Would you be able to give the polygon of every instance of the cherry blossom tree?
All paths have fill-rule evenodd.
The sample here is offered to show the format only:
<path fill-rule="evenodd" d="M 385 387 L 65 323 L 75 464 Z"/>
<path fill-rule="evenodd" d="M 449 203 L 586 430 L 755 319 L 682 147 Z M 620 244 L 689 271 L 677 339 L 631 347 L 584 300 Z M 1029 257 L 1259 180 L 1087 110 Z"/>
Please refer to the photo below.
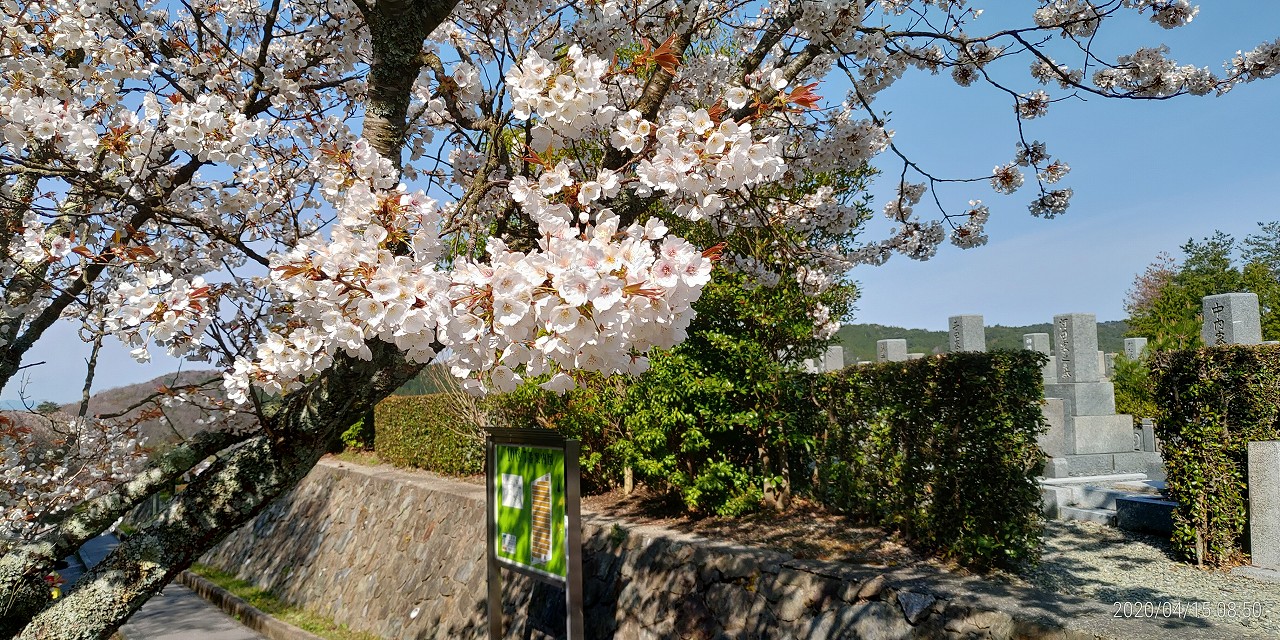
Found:
<path fill-rule="evenodd" d="M 763 284 L 792 276 L 814 289 L 857 264 L 879 264 L 894 253 L 927 259 L 947 237 L 962 248 L 982 245 L 990 209 L 979 200 L 984 181 L 1001 194 L 1028 188 L 1030 213 L 1051 218 L 1066 210 L 1072 191 L 1058 185 L 1070 168 L 1043 143 L 1023 137 L 1021 125 L 1074 93 L 1137 100 L 1220 93 L 1280 71 L 1280 40 L 1237 54 L 1219 71 L 1176 63 L 1162 47 L 1109 53 L 1094 50 L 1095 34 L 1119 14 L 1136 13 L 1167 29 L 1190 23 L 1198 11 L 1184 0 L 1062 0 L 1035 3 L 1023 28 L 983 30 L 980 9 L 963 0 L 833 0 L 759 3 L 689 0 L 485 3 L 472 0 L 186 0 L 178 2 L 0 0 L 5 19 L 0 44 L 0 281 L 0 386 L 10 384 L 33 345 L 58 321 L 78 323 L 86 340 L 120 339 L 144 362 L 155 349 L 225 369 L 226 411 L 252 412 L 257 427 L 237 432 L 211 431 L 153 459 L 131 480 L 81 496 L 88 501 L 45 522 L 0 558 L 0 631 L 24 638 L 104 638 L 201 553 L 301 480 L 339 432 L 431 361 L 443 363 L 474 393 L 511 390 L 527 376 L 548 375 L 547 389 L 568 390 L 582 373 L 639 374 L 650 350 L 680 343 L 715 260 Z M 969 204 L 943 203 L 926 163 L 901 153 L 875 100 L 907 72 L 929 72 L 1008 94 L 1015 131 L 1010 161 L 977 178 Z M 219 457 L 171 500 L 163 517 L 133 536 L 62 598 L 52 602 L 42 580 L 51 565 L 146 496 L 219 450 Z M 862 237 L 863 208 L 832 178 L 886 152 L 901 160 L 898 195 L 883 208 L 897 227 L 887 238 Z M 1015 62 L 1031 72 L 1017 88 L 991 70 Z M 697 245 L 668 231 L 689 222 L 712 231 Z"/>

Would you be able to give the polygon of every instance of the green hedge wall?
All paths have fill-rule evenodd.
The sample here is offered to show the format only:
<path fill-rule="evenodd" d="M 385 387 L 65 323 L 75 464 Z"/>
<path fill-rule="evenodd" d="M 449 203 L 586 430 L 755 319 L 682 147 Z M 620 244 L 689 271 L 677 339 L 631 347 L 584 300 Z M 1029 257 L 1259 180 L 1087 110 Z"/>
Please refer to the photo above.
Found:
<path fill-rule="evenodd" d="M 820 394 L 829 410 L 829 426 L 816 445 L 817 497 L 827 505 L 901 531 L 914 547 L 974 568 L 1015 567 L 1037 558 L 1043 526 L 1037 478 L 1045 459 L 1035 440 L 1045 427 L 1042 412 L 1044 355 L 1029 351 L 999 351 L 987 353 L 961 353 L 910 361 L 853 367 L 822 377 Z"/>
<path fill-rule="evenodd" d="M 1156 381 L 1155 397 L 1163 412 L 1156 424 L 1156 433 L 1161 440 L 1169 497 L 1179 505 L 1174 514 L 1173 545 L 1185 558 L 1196 563 L 1221 566 L 1235 563 L 1243 557 L 1242 539 L 1247 517 L 1247 442 L 1280 439 L 1280 347 L 1267 345 L 1249 346 L 1237 345 L 1158 353 L 1151 364 Z"/>
<path fill-rule="evenodd" d="M 375 407 L 374 449 L 379 458 L 398 466 L 422 468 L 438 473 L 457 476 L 473 475 L 483 472 L 484 456 L 483 440 L 468 435 L 479 433 L 479 428 L 456 414 L 445 394 L 418 396 L 390 396 Z"/>

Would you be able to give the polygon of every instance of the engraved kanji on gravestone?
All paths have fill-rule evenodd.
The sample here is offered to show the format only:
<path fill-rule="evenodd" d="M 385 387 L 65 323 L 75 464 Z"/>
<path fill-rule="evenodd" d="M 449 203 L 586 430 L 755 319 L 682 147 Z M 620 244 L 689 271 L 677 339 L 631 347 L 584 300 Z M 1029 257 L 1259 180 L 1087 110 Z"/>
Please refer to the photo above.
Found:
<path fill-rule="evenodd" d="M 1227 293 L 1204 297 L 1202 306 L 1203 318 L 1202 339 L 1207 346 L 1216 346 L 1234 344 L 1259 344 L 1262 337 L 1258 296 L 1253 293 Z"/>
<path fill-rule="evenodd" d="M 1068 328 L 1068 319 L 1064 316 L 1055 318 L 1055 324 L 1057 331 L 1059 341 L 1058 350 L 1059 357 L 1058 364 L 1058 378 L 1064 382 L 1073 380 L 1074 364 L 1073 354 L 1067 348 L 1069 343 Z"/>
<path fill-rule="evenodd" d="M 985 334 L 982 315 L 956 315 L 949 318 L 950 334 L 948 344 L 950 352 L 982 352 L 986 351 Z"/>
<path fill-rule="evenodd" d="M 1058 381 L 1064 383 L 1086 383 L 1102 381 L 1102 368 L 1098 354 L 1096 317 L 1092 314 L 1077 314 L 1061 314 L 1054 317 L 1055 336 L 1059 360 Z"/>
<path fill-rule="evenodd" d="M 1219 304 L 1213 304 L 1211 308 L 1214 339 L 1213 346 L 1225 344 L 1226 339 L 1225 324 L 1225 320 L 1222 316 L 1222 312 L 1226 309 L 1225 305 Z"/>

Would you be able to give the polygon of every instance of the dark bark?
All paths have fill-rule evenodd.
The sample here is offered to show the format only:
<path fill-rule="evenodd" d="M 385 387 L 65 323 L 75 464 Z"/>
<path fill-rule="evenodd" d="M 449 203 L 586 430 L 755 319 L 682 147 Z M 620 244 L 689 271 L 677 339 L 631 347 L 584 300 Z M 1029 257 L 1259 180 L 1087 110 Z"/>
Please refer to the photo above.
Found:
<path fill-rule="evenodd" d="M 277 411 L 267 416 L 272 436 L 260 435 L 232 450 L 173 498 L 163 517 L 124 541 L 107 559 L 82 577 L 76 586 L 62 599 L 36 616 L 17 637 L 23 640 L 83 640 L 108 638 L 145 602 L 206 551 L 296 485 L 327 450 L 328 443 L 375 404 L 418 373 L 423 365 L 408 363 L 394 346 L 378 342 L 371 344 L 375 356 L 368 362 L 344 356 L 303 390 L 287 396 Z"/>
<path fill-rule="evenodd" d="M 425 39 L 448 15 L 456 4 L 456 0 L 381 0 L 367 10 L 365 16 L 371 35 L 373 60 L 368 77 L 368 97 L 362 135 L 382 156 L 392 160 L 399 169 L 406 124 L 406 116 L 412 88 L 424 64 L 422 46 Z"/>
<path fill-rule="evenodd" d="M 107 494 L 95 498 L 57 523 L 53 529 L 36 540 L 11 549 L 0 558 L 0 614 L 0 637 L 7 637 L 16 633 L 40 611 L 50 603 L 50 593 L 42 578 L 53 570 L 55 562 L 75 552 L 84 542 L 94 537 L 157 490 L 171 485 L 174 480 L 191 469 L 202 460 L 245 437 L 223 432 L 205 432 L 154 460 L 133 479 Z"/>

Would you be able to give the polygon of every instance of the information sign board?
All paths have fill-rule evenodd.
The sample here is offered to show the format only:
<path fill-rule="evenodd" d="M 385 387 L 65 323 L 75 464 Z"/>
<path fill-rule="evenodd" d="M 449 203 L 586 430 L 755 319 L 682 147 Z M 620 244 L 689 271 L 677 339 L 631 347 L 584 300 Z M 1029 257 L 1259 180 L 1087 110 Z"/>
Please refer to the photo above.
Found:
<path fill-rule="evenodd" d="M 579 443 L 546 429 L 490 429 L 487 441 L 486 469 L 488 600 L 490 639 L 503 638 L 502 609 L 502 569 L 515 571 L 564 589 L 566 609 L 566 635 L 569 640 L 581 640 L 583 636 L 583 606 L 581 541 Z"/>
<path fill-rule="evenodd" d="M 546 575 L 563 581 L 566 574 L 564 450 L 524 445 L 495 445 L 495 464 L 496 494 L 493 499 L 496 528 L 494 551 L 501 562 Z"/>

